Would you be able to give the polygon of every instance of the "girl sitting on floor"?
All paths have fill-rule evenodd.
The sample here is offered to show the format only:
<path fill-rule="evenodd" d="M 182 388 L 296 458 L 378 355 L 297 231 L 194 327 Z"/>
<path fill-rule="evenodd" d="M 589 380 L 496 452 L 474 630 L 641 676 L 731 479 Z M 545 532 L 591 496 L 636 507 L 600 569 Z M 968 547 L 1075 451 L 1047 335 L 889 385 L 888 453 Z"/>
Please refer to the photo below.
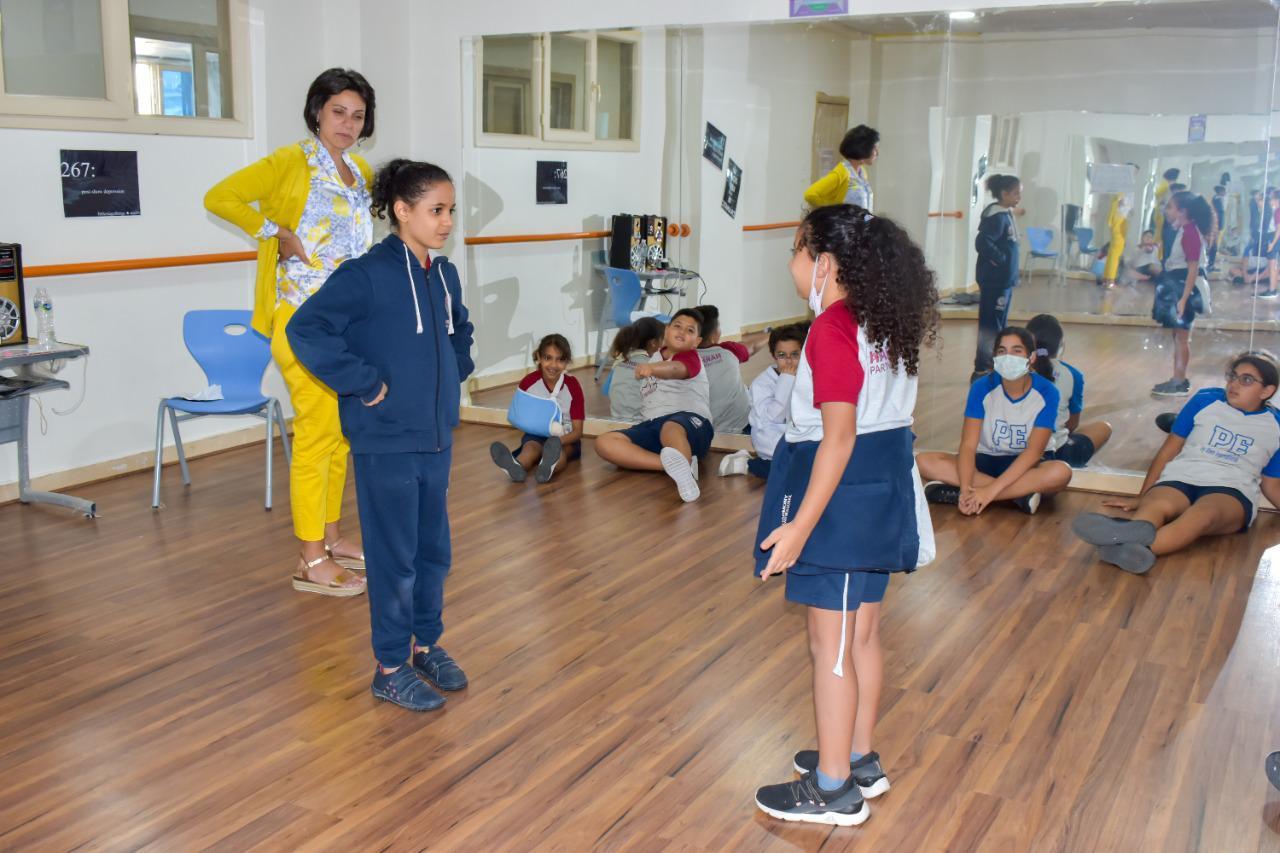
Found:
<path fill-rule="evenodd" d="M 561 412 L 561 424 L 572 424 L 562 435 L 549 437 L 524 433 L 514 452 L 499 441 L 490 445 L 490 455 L 496 465 L 505 471 L 513 482 L 524 482 L 528 472 L 536 467 L 535 480 L 539 483 L 549 482 L 554 473 L 580 457 L 585 414 L 585 399 L 582 387 L 577 378 L 567 373 L 572 360 L 570 344 L 563 335 L 553 333 L 542 338 L 535 352 L 536 368 L 519 382 L 519 389 L 539 397 L 556 400 Z"/>
<path fill-rule="evenodd" d="M 1036 361 L 1034 337 L 1024 328 L 1008 326 L 997 335 L 994 350 L 995 373 L 981 375 L 972 385 L 968 396 L 959 453 L 923 452 L 917 458 L 921 476 L 930 481 L 925 487 L 926 498 L 933 503 L 957 505 L 964 515 L 979 515 L 993 500 L 1008 500 L 1029 514 L 1035 513 L 1042 497 L 1064 490 L 1072 477 L 1068 464 L 1044 456 L 1054 433 L 1060 395 L 1052 381 L 1031 370 Z"/>
<path fill-rule="evenodd" d="M 609 355 L 613 360 L 609 383 L 610 414 L 612 419 L 630 422 L 639 422 L 642 418 L 642 381 L 636 378 L 635 369 L 637 365 L 648 362 L 651 355 L 661 348 L 665 325 L 654 317 L 644 317 L 620 329 L 615 336 Z"/>
<path fill-rule="evenodd" d="M 1083 513 L 1071 525 L 1079 537 L 1098 547 L 1098 558 L 1131 573 L 1145 574 L 1159 557 L 1185 548 L 1201 537 L 1246 531 L 1256 516 L 1261 495 L 1280 506 L 1280 413 L 1268 403 L 1280 385 L 1280 370 L 1273 355 L 1259 351 L 1243 353 L 1233 359 L 1226 373 L 1226 387 L 1201 389 L 1183 407 L 1150 467 L 1138 498 L 1112 497 L 1103 501 L 1104 506 L 1135 512 L 1131 519 L 1117 518 L 1095 513 Z"/>
<path fill-rule="evenodd" d="M 1066 462 L 1073 468 L 1085 466 L 1096 452 L 1106 444 L 1112 433 L 1112 427 L 1103 420 L 1080 424 L 1085 383 L 1084 375 L 1075 367 L 1059 358 L 1065 346 L 1063 329 L 1058 320 L 1050 314 L 1041 314 L 1031 319 L 1026 326 L 1036 341 L 1036 360 L 1034 366 L 1036 372 L 1052 381 L 1059 392 L 1059 402 L 1054 431 L 1045 457 Z"/>

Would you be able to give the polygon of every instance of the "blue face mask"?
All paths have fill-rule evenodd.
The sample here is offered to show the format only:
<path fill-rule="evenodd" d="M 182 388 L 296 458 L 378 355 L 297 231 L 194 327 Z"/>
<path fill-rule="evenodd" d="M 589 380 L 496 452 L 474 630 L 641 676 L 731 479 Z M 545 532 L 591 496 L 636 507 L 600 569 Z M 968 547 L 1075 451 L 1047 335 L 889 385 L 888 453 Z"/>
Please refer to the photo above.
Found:
<path fill-rule="evenodd" d="M 1029 359 L 1021 356 L 1005 354 L 996 356 L 994 360 L 994 369 L 1001 378 L 1008 381 L 1015 381 L 1025 376 L 1029 371 Z"/>

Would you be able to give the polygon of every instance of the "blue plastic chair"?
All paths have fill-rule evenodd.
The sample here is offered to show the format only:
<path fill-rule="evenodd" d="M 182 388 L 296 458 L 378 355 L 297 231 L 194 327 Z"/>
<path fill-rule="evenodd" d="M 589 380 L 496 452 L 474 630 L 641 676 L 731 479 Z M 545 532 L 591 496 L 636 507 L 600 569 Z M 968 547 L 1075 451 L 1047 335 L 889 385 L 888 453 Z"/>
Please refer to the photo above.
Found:
<path fill-rule="evenodd" d="M 1077 246 L 1077 251 L 1082 255 L 1091 255 L 1096 254 L 1097 250 L 1092 244 L 1092 240 L 1094 233 L 1092 228 L 1084 227 L 1076 227 L 1074 230 Z"/>
<path fill-rule="evenodd" d="M 1053 239 L 1054 233 L 1052 229 L 1036 227 L 1028 227 L 1026 231 L 1029 247 L 1029 252 L 1026 267 L 1026 275 L 1030 276 L 1032 269 L 1032 265 L 1035 259 L 1047 259 L 1054 262 L 1060 253 L 1049 249 Z"/>
<path fill-rule="evenodd" d="M 597 342 L 595 379 L 597 380 L 611 361 L 604 353 L 603 342 L 604 330 L 609 327 L 621 328 L 644 317 L 654 317 L 665 323 L 671 322 L 669 315 L 639 309 L 645 294 L 638 276 L 633 270 L 608 267 L 604 269 L 607 288 L 607 297 L 599 321 Z"/>
<path fill-rule="evenodd" d="M 161 399 L 157 416 L 152 508 L 160 508 L 160 486 L 165 416 L 169 417 L 184 485 L 190 485 L 191 480 L 179 429 L 179 422 L 200 417 L 219 415 L 255 415 L 266 420 L 266 486 L 265 509 L 272 508 L 272 455 L 273 433 L 278 427 L 286 461 L 290 461 L 290 447 L 281 406 L 276 398 L 263 395 L 261 387 L 263 374 L 271 357 L 270 342 L 250 328 L 251 312 L 242 310 L 196 310 L 185 313 L 183 324 L 183 336 L 185 345 L 206 376 L 209 385 L 221 385 L 224 399 L 213 401 L 194 401 L 176 397 Z"/>

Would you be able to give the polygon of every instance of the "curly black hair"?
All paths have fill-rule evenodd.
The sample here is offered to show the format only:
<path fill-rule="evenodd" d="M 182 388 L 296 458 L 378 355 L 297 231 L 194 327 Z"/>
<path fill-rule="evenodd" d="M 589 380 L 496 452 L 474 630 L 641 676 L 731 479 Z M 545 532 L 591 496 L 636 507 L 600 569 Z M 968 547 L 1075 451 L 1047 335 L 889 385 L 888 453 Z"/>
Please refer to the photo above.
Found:
<path fill-rule="evenodd" d="M 815 209 L 806 216 L 798 230 L 796 246 L 815 258 L 827 252 L 834 257 L 838 266 L 837 280 L 846 294 L 846 304 L 863 329 L 869 341 L 884 348 L 892 365 L 900 362 L 910 377 L 918 374 L 920 347 L 937 343 L 939 316 L 935 274 L 926 264 L 923 253 L 901 226 L 886 217 L 873 215 L 858 205 L 842 204 Z"/>
<path fill-rule="evenodd" d="M 398 230 L 399 224 L 393 209 L 395 202 L 401 200 L 412 206 L 433 186 L 440 183 L 452 183 L 452 179 L 443 168 L 430 163 L 397 158 L 383 165 L 376 174 L 371 189 L 371 214 L 378 219 L 389 218 L 393 230 Z"/>

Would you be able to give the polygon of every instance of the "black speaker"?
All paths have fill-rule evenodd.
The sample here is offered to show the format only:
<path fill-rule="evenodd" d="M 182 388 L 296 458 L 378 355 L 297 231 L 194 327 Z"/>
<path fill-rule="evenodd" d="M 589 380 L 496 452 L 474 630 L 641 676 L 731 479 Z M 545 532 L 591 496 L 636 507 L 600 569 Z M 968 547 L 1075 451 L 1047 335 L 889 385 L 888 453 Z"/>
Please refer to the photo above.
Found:
<path fill-rule="evenodd" d="M 611 228 L 612 232 L 609 253 L 609 265 L 614 268 L 640 271 L 645 268 L 645 239 L 643 217 L 631 214 L 617 214 L 612 217 Z"/>
<path fill-rule="evenodd" d="M 645 215 L 643 219 L 643 228 L 645 236 L 645 257 L 644 268 L 650 270 L 657 268 L 659 261 L 665 260 L 666 256 L 667 221 L 665 217 L 657 215 Z"/>
<path fill-rule="evenodd" d="M 21 245 L 0 243 L 0 346 L 24 344 L 27 342 L 25 303 L 25 296 L 23 288 Z"/>

